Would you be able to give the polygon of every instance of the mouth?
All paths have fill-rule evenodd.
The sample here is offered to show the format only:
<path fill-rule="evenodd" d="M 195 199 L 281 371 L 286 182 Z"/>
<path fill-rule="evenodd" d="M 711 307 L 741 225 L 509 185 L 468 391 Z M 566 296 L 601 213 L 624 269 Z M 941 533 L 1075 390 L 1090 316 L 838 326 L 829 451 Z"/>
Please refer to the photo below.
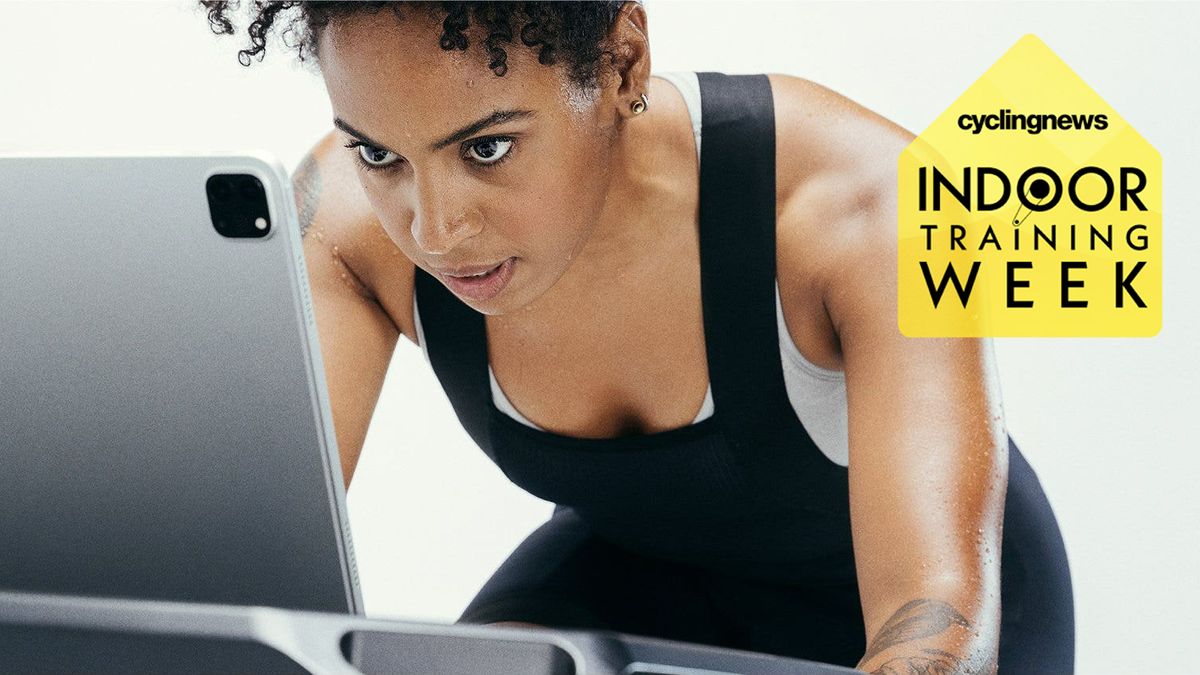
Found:
<path fill-rule="evenodd" d="M 489 268 L 482 269 L 461 268 L 454 273 L 438 271 L 438 275 L 450 290 L 460 296 L 479 301 L 487 300 L 497 295 L 507 284 L 512 277 L 515 259 L 511 257 Z"/>

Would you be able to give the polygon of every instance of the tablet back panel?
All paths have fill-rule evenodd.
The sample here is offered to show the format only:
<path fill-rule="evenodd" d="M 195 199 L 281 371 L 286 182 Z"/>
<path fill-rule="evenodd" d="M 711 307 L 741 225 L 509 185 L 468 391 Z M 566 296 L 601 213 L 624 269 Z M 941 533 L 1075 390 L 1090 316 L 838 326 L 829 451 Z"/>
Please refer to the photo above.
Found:
<path fill-rule="evenodd" d="M 290 187 L 283 167 L 267 154 L 242 156 L 162 157 L 0 157 L 0 511 L 0 588 L 358 612 L 361 607 L 345 515 L 344 494 Z M 251 173 L 266 186 L 272 229 L 265 238 L 228 239 L 212 227 L 204 185 L 213 173 Z"/>

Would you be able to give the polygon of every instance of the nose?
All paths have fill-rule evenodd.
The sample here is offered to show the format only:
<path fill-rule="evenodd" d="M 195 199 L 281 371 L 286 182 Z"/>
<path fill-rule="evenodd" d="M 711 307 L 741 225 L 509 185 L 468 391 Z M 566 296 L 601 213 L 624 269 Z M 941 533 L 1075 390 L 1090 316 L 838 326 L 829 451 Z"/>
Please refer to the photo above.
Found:
<path fill-rule="evenodd" d="M 426 253 L 433 256 L 447 254 L 464 241 L 476 235 L 480 228 L 480 219 L 474 209 L 470 208 L 470 196 L 465 190 L 457 189 L 453 184 L 444 181 L 439 183 L 427 180 L 417 185 L 411 230 L 414 241 Z"/>

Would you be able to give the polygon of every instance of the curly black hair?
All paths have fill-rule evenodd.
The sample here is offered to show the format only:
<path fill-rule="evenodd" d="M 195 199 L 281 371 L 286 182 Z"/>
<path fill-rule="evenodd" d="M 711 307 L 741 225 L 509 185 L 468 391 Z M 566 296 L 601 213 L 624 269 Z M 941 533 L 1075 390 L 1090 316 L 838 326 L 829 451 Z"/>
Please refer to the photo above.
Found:
<path fill-rule="evenodd" d="M 410 8 L 425 12 L 441 22 L 443 31 L 438 41 L 443 50 L 468 50 L 469 42 L 466 33 L 473 22 L 488 31 L 481 44 L 489 59 L 488 66 L 498 77 L 507 73 L 507 53 L 501 45 L 512 44 L 514 33 L 526 47 L 536 51 L 539 63 L 552 66 L 564 59 L 568 78 L 582 88 L 592 88 L 596 85 L 602 57 L 611 56 L 606 39 L 624 1 L 478 2 L 339 2 L 295 0 L 251 0 L 251 21 L 247 30 L 251 48 L 239 50 L 238 59 L 243 66 L 250 66 L 252 55 L 264 59 L 267 38 L 279 15 L 294 8 L 298 10 L 280 32 L 280 37 L 286 46 L 296 49 L 300 62 L 307 62 L 306 54 L 319 62 L 318 44 L 321 31 L 333 20 L 359 13 L 376 13 L 385 8 L 391 9 L 398 19 L 403 19 L 402 8 Z M 210 30 L 218 35 L 231 35 L 236 31 L 229 15 L 240 10 L 241 0 L 198 0 L 207 12 Z M 298 42 L 289 43 L 288 36 L 298 32 Z"/>

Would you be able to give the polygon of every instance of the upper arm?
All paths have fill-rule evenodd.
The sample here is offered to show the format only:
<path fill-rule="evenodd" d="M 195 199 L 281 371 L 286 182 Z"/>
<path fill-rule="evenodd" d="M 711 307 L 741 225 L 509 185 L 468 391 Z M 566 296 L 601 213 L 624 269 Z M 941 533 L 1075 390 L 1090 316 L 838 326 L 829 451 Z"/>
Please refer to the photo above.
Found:
<path fill-rule="evenodd" d="M 902 603 L 912 599 L 912 592 L 954 588 L 956 594 L 998 589 L 1000 539 L 1007 474 L 1007 446 L 998 383 L 989 341 L 975 338 L 908 338 L 899 333 L 897 317 L 895 206 L 893 185 L 859 212 L 848 215 L 842 226 L 854 232 L 837 253 L 839 277 L 829 283 L 826 299 L 841 345 L 845 368 L 849 426 L 849 480 L 852 528 L 859 580 L 868 628 L 877 627 Z"/>
<path fill-rule="evenodd" d="M 308 273 L 343 477 L 349 487 L 400 331 L 395 322 L 377 299 L 372 286 L 361 279 L 364 264 L 357 261 L 369 259 L 364 233 L 370 232 L 372 213 L 357 193 L 357 183 L 348 183 L 346 171 L 327 136 L 304 158 L 293 179 L 303 234 L 302 244 Z"/>
<path fill-rule="evenodd" d="M 1000 538 L 1007 473 L 1007 441 L 990 341 L 970 338 L 907 338 L 899 332 L 897 309 L 897 159 L 912 135 L 839 95 L 796 78 L 780 78 L 782 133 L 801 124 L 810 130 L 781 141 L 781 156 L 794 158 L 798 187 L 781 210 L 782 244 L 798 252 L 794 265 L 810 274 L 837 338 L 844 368 L 848 404 L 850 509 L 857 570 L 868 635 L 874 635 L 884 621 L 916 592 L 940 590 L 970 596 L 998 590 Z"/>

